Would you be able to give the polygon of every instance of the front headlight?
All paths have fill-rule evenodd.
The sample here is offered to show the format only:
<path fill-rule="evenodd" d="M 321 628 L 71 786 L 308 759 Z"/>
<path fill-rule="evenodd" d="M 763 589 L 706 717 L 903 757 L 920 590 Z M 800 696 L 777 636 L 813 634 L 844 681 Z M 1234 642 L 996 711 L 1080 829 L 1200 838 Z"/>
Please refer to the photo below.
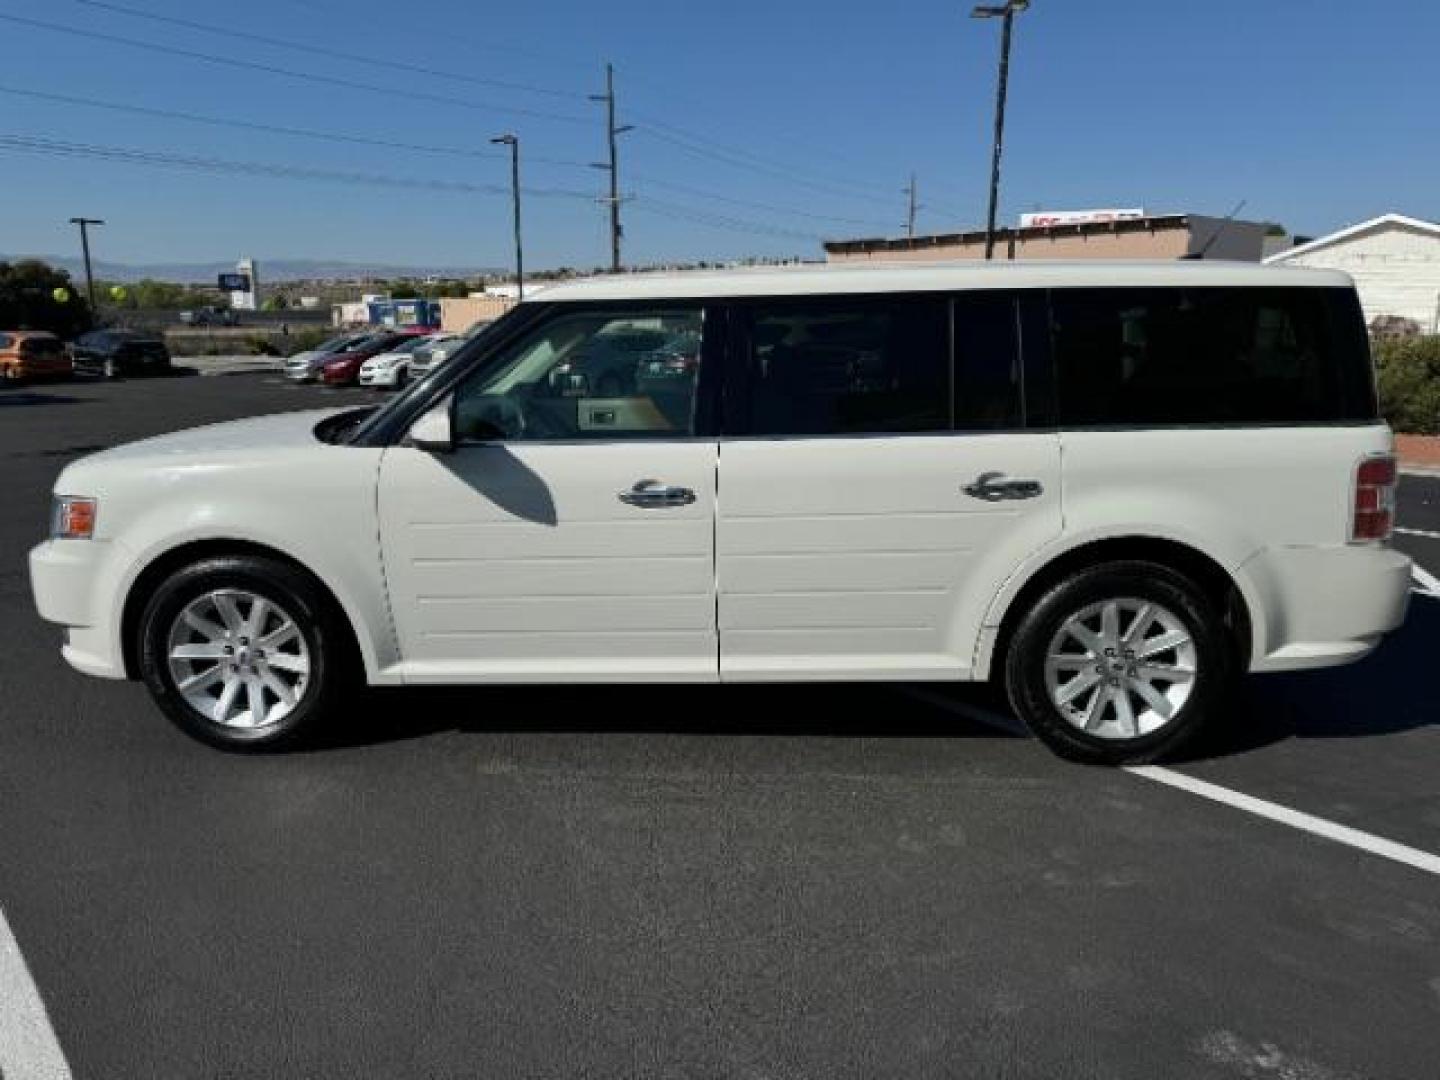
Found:
<path fill-rule="evenodd" d="M 68 496 L 55 496 L 52 504 L 51 531 L 52 538 L 78 539 L 88 539 L 93 537 L 98 509 L 97 499 Z"/>

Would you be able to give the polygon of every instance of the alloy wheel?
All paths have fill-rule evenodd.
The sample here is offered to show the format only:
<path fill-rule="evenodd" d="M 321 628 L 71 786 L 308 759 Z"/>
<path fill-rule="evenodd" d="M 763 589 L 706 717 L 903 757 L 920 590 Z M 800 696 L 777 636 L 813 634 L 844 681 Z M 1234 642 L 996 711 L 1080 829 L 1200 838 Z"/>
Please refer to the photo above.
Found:
<path fill-rule="evenodd" d="M 1192 695 L 1198 675 L 1198 651 L 1192 635 L 1177 615 L 1159 603 L 1133 598 L 1113 598 L 1089 605 L 1064 620 L 1052 638 L 1045 658 L 1045 681 L 1050 702 L 1071 726 L 1093 737 L 1108 740 L 1132 739 L 1151 735 L 1168 725 L 1180 712 Z"/>
<path fill-rule="evenodd" d="M 295 618 L 276 602 L 240 588 L 210 591 L 189 602 L 174 619 L 167 638 L 168 670 L 177 690 L 192 709 L 218 726 L 230 728 L 258 728 L 273 725 L 285 718 L 301 701 L 311 678 L 310 650 Z"/>

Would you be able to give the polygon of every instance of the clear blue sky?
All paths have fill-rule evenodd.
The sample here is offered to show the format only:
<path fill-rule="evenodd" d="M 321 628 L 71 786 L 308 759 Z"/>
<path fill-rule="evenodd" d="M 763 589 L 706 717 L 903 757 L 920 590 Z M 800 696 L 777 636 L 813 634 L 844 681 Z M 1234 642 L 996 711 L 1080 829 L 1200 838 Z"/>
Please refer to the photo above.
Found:
<path fill-rule="evenodd" d="M 583 97 L 602 88 L 603 62 L 616 63 L 621 120 L 642 126 L 622 137 L 628 261 L 819 253 L 817 236 L 896 234 L 904 221 L 902 187 L 912 169 L 919 175 L 925 231 L 975 224 L 983 219 L 999 23 L 970 20 L 969 4 L 939 0 L 776 0 L 477 3 L 472 0 L 261 0 L 217 6 L 178 0 L 105 0 L 146 13 L 233 26 L 240 31 L 377 58 L 371 65 L 139 18 L 72 0 L 0 0 L 0 13 L 381 87 L 382 93 L 238 69 L 0 19 L 0 87 L 398 142 L 490 151 L 487 137 L 512 128 L 524 139 L 526 186 L 571 193 L 527 198 L 527 250 L 531 266 L 600 265 L 607 257 L 603 208 L 578 196 L 600 193 L 605 177 L 582 164 L 604 159 L 600 107 Z M 1017 25 L 1003 211 L 1005 222 L 1026 209 L 1116 206 L 1223 214 L 1244 197 L 1247 217 L 1273 219 L 1312 235 L 1389 210 L 1440 218 L 1440 7 L 1426 0 L 1357 5 L 1353 0 L 1211 0 L 1205 3 L 1037 0 Z M 0 135 L 493 187 L 499 192 L 410 190 L 264 176 L 217 175 L 0 150 L 0 252 L 69 252 L 76 244 L 66 218 L 79 213 L 109 219 L 97 243 L 103 257 L 125 262 L 226 260 L 243 254 L 429 264 L 506 265 L 510 259 L 508 158 L 445 155 L 228 128 L 0 93 Z M 457 74 L 458 80 L 387 66 L 384 59 Z M 483 84 L 481 80 L 543 88 L 545 94 Z"/>

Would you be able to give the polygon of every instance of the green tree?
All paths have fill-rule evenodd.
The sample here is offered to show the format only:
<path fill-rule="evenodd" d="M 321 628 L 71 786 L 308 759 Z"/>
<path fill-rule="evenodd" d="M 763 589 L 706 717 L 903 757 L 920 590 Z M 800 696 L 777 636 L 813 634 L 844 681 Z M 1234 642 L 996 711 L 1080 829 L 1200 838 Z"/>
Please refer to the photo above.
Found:
<path fill-rule="evenodd" d="M 0 329 L 20 329 L 47 330 L 65 338 L 73 337 L 92 326 L 92 318 L 82 290 L 76 288 L 67 273 L 40 260 L 24 259 L 13 263 L 0 261 Z"/>
<path fill-rule="evenodd" d="M 1440 434 L 1440 336 L 1383 340 L 1376 344 L 1377 381 L 1382 414 L 1396 431 L 1411 434 Z"/>

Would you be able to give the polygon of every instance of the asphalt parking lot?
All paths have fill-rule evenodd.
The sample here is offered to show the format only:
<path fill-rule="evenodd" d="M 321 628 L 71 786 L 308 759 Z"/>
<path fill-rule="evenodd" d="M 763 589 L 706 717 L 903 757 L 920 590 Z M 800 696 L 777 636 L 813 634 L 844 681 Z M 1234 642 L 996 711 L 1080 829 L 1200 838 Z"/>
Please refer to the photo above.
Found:
<path fill-rule="evenodd" d="M 44 529 L 51 483 L 68 459 L 137 437 L 232 417 L 373 398 L 250 376 L 48 385 L 0 392 L 0 931 L 0 1070 L 4 1076 L 149 1077 L 1273 1077 L 1288 1080 L 1435 1076 L 1440 1055 L 1440 879 L 1432 870 L 1172 786 L 1191 778 L 1430 855 L 1440 854 L 1440 701 L 1430 680 L 1440 656 L 1440 597 L 1415 596 L 1408 625 L 1367 662 L 1345 670 L 1251 680 L 1226 732 L 1162 775 L 1080 769 L 996 725 L 984 691 L 896 687 L 509 689 L 372 692 L 330 745 L 281 756 L 242 759 L 207 750 L 169 727 L 138 687 L 73 674 L 59 657 L 59 632 L 34 616 L 23 559 Z M 1440 577 L 1440 478 L 1405 478 L 1397 543 Z M 14 989 L 26 974 L 46 1012 Z"/>

